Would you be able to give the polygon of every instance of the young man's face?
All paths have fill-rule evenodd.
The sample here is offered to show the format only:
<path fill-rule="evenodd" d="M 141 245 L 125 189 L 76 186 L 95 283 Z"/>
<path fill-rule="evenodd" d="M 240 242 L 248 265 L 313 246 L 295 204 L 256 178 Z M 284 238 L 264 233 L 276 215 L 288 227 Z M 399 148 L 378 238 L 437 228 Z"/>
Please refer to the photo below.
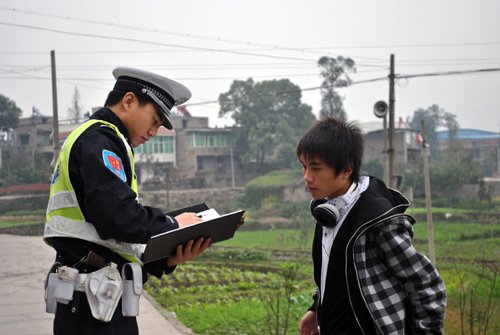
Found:
<path fill-rule="evenodd" d="M 307 189 L 314 199 L 333 198 L 340 196 L 346 193 L 351 185 L 350 176 L 352 172 L 350 167 L 338 174 L 322 160 L 316 158 L 307 160 L 302 154 L 299 159 L 302 165 L 302 171 Z"/>
<path fill-rule="evenodd" d="M 158 129 L 162 125 L 161 118 L 157 112 L 155 105 L 152 103 L 148 103 L 144 105 L 140 105 L 136 99 L 132 103 L 129 114 L 126 120 L 125 125 L 129 133 L 129 140 L 134 148 L 146 142 L 152 137 L 156 136 Z"/>

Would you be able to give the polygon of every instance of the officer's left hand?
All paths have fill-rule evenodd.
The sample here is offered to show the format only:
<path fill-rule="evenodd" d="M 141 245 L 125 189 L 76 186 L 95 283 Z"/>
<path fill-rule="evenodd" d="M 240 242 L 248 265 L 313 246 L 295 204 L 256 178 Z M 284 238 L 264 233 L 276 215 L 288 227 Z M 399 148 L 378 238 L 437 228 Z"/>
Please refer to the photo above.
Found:
<path fill-rule="evenodd" d="M 182 243 L 177 246 L 177 251 L 175 256 L 169 257 L 167 261 L 168 266 L 170 267 L 184 263 L 197 257 L 202 253 L 210 246 L 211 238 L 210 237 L 206 238 L 199 238 L 195 244 L 194 240 L 190 240 L 187 244 L 183 251 Z"/>

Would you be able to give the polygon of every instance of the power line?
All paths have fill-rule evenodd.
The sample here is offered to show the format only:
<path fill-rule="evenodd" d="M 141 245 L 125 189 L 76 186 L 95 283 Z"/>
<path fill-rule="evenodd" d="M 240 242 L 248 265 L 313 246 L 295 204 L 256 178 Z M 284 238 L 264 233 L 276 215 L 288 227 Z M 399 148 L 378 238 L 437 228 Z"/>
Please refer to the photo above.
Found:
<path fill-rule="evenodd" d="M 273 45 L 263 44 L 233 40 L 224 39 L 216 37 L 204 36 L 184 33 L 174 32 L 162 30 L 122 24 L 85 19 L 73 18 L 67 16 L 63 16 L 51 14 L 35 12 L 21 9 L 12 8 L 8 8 L 0 6 L 0 10 L 17 12 L 41 17 L 46 17 L 60 19 L 67 21 L 71 21 L 87 23 L 111 27 L 115 27 L 146 32 L 165 34 L 184 38 L 188 38 L 218 42 L 251 46 L 256 46 L 260 48 L 265 48 L 269 50 L 284 50 L 315 54 L 319 53 L 306 50 L 306 48 L 295 48 Z"/>
<path fill-rule="evenodd" d="M 499 72 L 500 68 L 491 68 L 487 69 L 483 69 L 460 71 L 453 71 L 441 72 L 418 74 L 410 75 L 406 75 L 396 74 L 394 79 L 406 79 L 424 77 L 439 76 L 458 75 L 463 74 L 486 73 Z M 353 82 L 348 86 L 342 86 L 342 88 L 349 88 L 350 86 L 381 81 L 387 80 L 390 78 L 387 76 L 385 77 L 381 77 L 364 80 L 357 81 Z M 314 87 L 296 90 L 284 91 L 272 93 L 272 94 L 277 95 L 317 90 L 324 88 L 321 86 L 317 86 L 319 87 Z M 211 100 L 213 101 L 200 102 L 202 103 L 186 104 L 191 106 L 196 105 L 203 105 L 207 104 L 218 103 L 218 100 Z M 270 95 L 271 94 L 256 95 L 255 97 L 264 96 Z M 339 87 L 334 85 L 333 87 Z"/>
<path fill-rule="evenodd" d="M 489 42 L 485 41 L 483 42 L 471 42 L 449 43 L 435 43 L 413 44 L 405 44 L 383 45 L 355 45 L 335 46 L 319 47 L 315 47 L 303 48 L 306 50 L 310 50 L 337 49 L 374 49 L 397 48 L 412 48 L 435 47 L 449 47 L 472 46 L 489 46 L 500 45 L 500 42 Z"/>
<path fill-rule="evenodd" d="M 259 47 L 258 51 L 273 50 L 282 50 L 307 53 L 322 54 L 321 50 L 338 49 L 376 49 L 399 48 L 417 48 L 440 47 L 484 46 L 491 46 L 500 45 L 500 41 L 463 42 L 449 43 L 429 43 L 374 45 L 352 45 L 330 46 L 302 47 L 290 47 L 258 43 L 225 39 L 216 37 L 168 31 L 154 28 L 148 28 L 137 26 L 94 20 L 77 18 L 66 16 L 37 12 L 15 8 L 9 8 L 0 6 L 0 10 L 48 18 L 54 18 L 66 21 L 70 21 L 121 28 L 132 30 L 170 35 L 179 37 L 242 45 Z M 247 49 L 243 50 L 231 50 L 234 52 L 242 52 L 255 51 L 255 49 Z M 371 60 L 386 61 L 383 59 L 374 57 L 370 58 L 364 57 Z M 349 56 L 350 57 L 359 59 L 363 57 Z M 139 52 L 134 50 L 128 52 Z M 162 52 L 160 51 L 150 51 L 153 52 Z"/>
<path fill-rule="evenodd" d="M 263 63 L 243 64 L 231 63 L 222 64 L 174 64 L 170 65 L 154 64 L 130 64 L 130 66 L 141 67 L 145 67 L 157 69 L 164 69 L 189 71 L 194 70 L 198 71 L 201 70 L 224 70 L 241 69 L 245 68 L 250 69 L 285 69 L 289 68 L 294 70 L 301 69 L 317 70 L 318 66 L 305 65 L 304 63 L 296 63 L 292 64 L 282 63 Z M 83 71 L 87 72 L 91 70 L 96 71 L 106 71 L 117 65 L 62 65 L 58 66 L 59 70 Z M 11 68 L 15 69 L 32 67 L 33 68 L 47 68 L 51 65 L 6 65 L 5 68 Z M 0 64 L 0 71 L 1 69 L 1 62 Z"/>
<path fill-rule="evenodd" d="M 320 76 L 320 73 L 306 73 L 304 74 L 278 74 L 256 75 L 249 76 L 215 77 L 175 77 L 176 80 L 185 80 L 183 81 L 192 80 L 232 80 L 245 79 L 250 77 L 253 78 L 278 78 L 289 77 L 294 78 L 299 77 L 303 77 Z M 72 77 L 64 77 L 62 78 L 81 81 L 89 81 L 93 82 L 98 81 L 114 81 L 114 79 L 104 78 L 94 78 Z M 34 79 L 32 78 L 21 77 L 11 76 L 3 76 L 0 72 L 0 79 Z M 51 80 L 51 78 L 47 77 L 35 77 L 38 79 Z M 18 74 L 23 74 L 22 72 Z"/>
<path fill-rule="evenodd" d="M 214 52 L 234 54 L 250 56 L 279 59 L 297 60 L 317 62 L 315 60 L 293 57 L 270 55 L 249 52 L 228 50 L 203 47 L 197 47 L 178 44 L 162 43 L 153 41 L 115 36 L 100 35 L 96 34 L 75 32 L 64 31 L 58 29 L 35 26 L 21 24 L 17 24 L 0 21 L 1 26 L 2 25 L 44 31 L 68 35 L 97 38 L 112 40 L 117 40 L 152 45 L 165 46 L 185 49 L 190 50 Z"/>
<path fill-rule="evenodd" d="M 485 69 L 468 70 L 458 71 L 448 71 L 442 72 L 428 73 L 409 75 L 404 75 L 396 74 L 395 78 L 402 79 L 406 79 L 422 77 L 447 76 L 450 75 L 471 74 L 478 73 L 486 73 L 499 72 L 500 68 L 489 68 Z"/>

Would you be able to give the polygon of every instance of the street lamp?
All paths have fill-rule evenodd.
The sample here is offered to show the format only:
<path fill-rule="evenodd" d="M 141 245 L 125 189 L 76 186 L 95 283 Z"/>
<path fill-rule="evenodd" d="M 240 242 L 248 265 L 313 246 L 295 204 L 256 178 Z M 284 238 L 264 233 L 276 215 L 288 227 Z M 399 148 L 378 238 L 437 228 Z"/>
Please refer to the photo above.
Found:
<path fill-rule="evenodd" d="M 387 148 L 388 144 L 387 137 L 387 122 L 388 104 L 384 101 L 380 100 L 375 103 L 373 109 L 374 115 L 379 118 L 383 118 L 383 124 L 384 146 L 384 181 L 387 185 L 389 183 L 388 162 L 388 152 Z"/>

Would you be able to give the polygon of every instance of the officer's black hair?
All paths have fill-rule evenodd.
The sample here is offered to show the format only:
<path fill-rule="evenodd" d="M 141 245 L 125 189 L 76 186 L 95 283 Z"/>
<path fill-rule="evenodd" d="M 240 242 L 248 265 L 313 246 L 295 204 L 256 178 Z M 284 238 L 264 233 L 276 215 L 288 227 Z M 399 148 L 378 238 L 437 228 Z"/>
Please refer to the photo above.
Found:
<path fill-rule="evenodd" d="M 296 148 L 296 152 L 298 159 L 302 156 L 308 160 L 320 159 L 333 169 L 336 176 L 350 166 L 352 168 L 351 181 L 357 181 L 359 177 L 363 153 L 364 143 L 362 133 L 359 127 L 354 123 L 331 117 L 323 120 L 319 121 L 303 135 Z"/>
<path fill-rule="evenodd" d="M 121 100 L 128 91 L 120 90 L 113 90 L 109 92 L 109 93 L 104 106 L 109 107 L 113 106 L 120 102 Z M 153 103 L 153 102 L 150 98 L 143 94 L 139 94 L 134 92 L 134 93 L 138 100 L 140 106 L 143 106 L 148 103 Z"/>

